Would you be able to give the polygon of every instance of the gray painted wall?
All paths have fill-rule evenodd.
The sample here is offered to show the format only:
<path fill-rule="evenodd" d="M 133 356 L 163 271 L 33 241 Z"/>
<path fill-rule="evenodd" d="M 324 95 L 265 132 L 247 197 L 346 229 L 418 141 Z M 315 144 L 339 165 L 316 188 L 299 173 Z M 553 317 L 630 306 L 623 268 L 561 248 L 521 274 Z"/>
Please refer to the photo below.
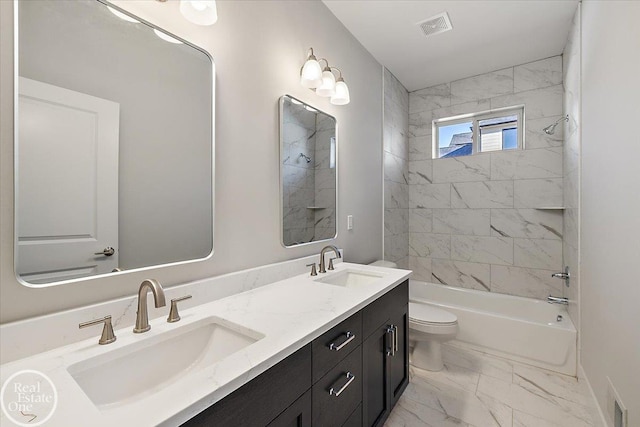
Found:
<path fill-rule="evenodd" d="M 640 194 L 638 190 L 640 149 L 637 128 L 639 110 L 637 96 L 640 92 L 640 30 L 637 22 L 640 12 L 640 2 L 622 2 L 584 1 L 582 5 L 582 84 L 581 207 L 580 274 L 582 365 L 602 409 L 606 414 L 607 377 L 609 377 L 629 410 L 628 427 L 640 426 L 640 317 L 638 307 L 640 300 L 640 282 L 638 274 L 640 255 Z"/>
<path fill-rule="evenodd" d="M 212 27 L 198 27 L 183 19 L 178 10 L 178 2 L 121 1 L 117 4 L 207 50 L 216 62 L 216 140 L 214 254 L 209 260 L 178 266 L 156 268 L 78 283 L 37 289 L 25 287 L 16 280 L 13 270 L 13 108 L 12 96 L 13 76 L 12 1 L 0 3 L 1 32 L 0 43 L 0 89 L 3 95 L 0 106 L 0 296 L 0 322 L 6 322 L 134 294 L 143 278 L 154 277 L 167 286 L 256 266 L 318 253 L 324 244 L 320 243 L 287 249 L 280 244 L 278 98 L 287 93 L 336 117 L 339 129 L 339 147 L 338 236 L 334 243 L 346 250 L 346 261 L 367 263 L 382 257 L 382 67 L 355 39 L 321 2 L 297 1 L 264 1 L 218 2 L 219 21 Z M 299 72 L 310 46 L 321 56 L 340 68 L 350 89 L 351 103 L 346 106 L 335 106 L 299 84 Z M 354 230 L 346 231 L 346 215 L 354 216 Z"/>

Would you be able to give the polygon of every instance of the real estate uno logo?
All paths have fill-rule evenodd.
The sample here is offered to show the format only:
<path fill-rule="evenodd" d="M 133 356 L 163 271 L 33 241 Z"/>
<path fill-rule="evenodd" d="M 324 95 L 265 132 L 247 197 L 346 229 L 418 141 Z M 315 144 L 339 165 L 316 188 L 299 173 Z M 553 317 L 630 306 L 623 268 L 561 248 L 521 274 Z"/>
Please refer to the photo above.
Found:
<path fill-rule="evenodd" d="M 20 426 L 38 426 L 46 422 L 53 414 L 57 406 L 57 391 L 52 381 L 44 374 L 35 370 L 21 370 L 10 376 L 4 383 L 0 392 L 0 402 L 2 410 L 9 420 Z"/>

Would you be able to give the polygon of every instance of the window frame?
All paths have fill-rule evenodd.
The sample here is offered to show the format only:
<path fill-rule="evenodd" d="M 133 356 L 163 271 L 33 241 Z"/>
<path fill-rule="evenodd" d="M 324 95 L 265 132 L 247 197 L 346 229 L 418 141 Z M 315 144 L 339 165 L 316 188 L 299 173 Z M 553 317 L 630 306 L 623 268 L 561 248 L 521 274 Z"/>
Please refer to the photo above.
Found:
<path fill-rule="evenodd" d="M 472 122 L 472 151 L 469 156 L 507 151 L 521 150 L 525 148 L 525 104 L 518 105 L 477 112 L 436 119 L 432 120 L 432 159 L 440 159 L 445 157 L 439 157 L 439 131 L 440 127 L 453 125 L 468 122 Z M 512 116 L 517 115 L 517 148 L 505 150 L 480 151 L 480 143 L 479 139 L 480 135 L 479 122 L 483 120 L 491 119 L 506 116 Z M 458 156 L 462 158 L 468 156 Z"/>

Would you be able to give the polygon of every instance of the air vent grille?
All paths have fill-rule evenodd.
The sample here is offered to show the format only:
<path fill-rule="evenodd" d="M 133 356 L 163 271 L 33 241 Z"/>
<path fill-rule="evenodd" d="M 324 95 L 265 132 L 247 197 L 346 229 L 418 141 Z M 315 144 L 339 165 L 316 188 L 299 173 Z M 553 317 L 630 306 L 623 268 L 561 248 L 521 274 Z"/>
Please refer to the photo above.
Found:
<path fill-rule="evenodd" d="M 430 36 L 448 31 L 452 29 L 452 25 L 449 17 L 447 12 L 443 12 L 426 20 L 416 23 L 421 29 L 425 36 L 429 37 Z"/>

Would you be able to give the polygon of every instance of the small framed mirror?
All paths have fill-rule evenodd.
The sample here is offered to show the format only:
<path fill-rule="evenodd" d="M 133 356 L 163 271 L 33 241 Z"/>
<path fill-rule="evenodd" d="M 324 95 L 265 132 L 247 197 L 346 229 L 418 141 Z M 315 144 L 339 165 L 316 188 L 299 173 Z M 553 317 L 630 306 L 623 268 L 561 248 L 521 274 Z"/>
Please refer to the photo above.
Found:
<path fill-rule="evenodd" d="M 337 238 L 336 218 L 337 214 L 337 123 L 335 118 L 289 95 L 280 97 L 280 164 L 282 245 L 289 247 Z"/>

